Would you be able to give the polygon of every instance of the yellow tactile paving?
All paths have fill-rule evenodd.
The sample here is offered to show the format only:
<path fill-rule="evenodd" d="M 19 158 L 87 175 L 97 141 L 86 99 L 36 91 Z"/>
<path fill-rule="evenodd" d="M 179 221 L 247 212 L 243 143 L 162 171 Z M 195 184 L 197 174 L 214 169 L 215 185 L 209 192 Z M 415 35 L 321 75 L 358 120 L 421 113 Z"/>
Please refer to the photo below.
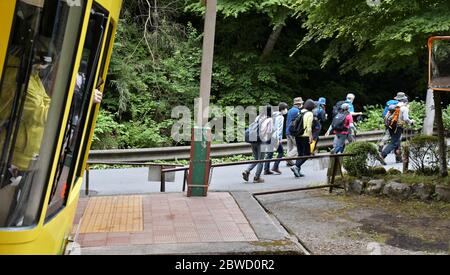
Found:
<path fill-rule="evenodd" d="M 117 196 L 113 197 L 95 197 L 90 199 L 85 210 L 80 228 L 80 233 L 91 233 L 114 232 L 136 232 L 143 231 L 143 227 L 142 196 Z"/>

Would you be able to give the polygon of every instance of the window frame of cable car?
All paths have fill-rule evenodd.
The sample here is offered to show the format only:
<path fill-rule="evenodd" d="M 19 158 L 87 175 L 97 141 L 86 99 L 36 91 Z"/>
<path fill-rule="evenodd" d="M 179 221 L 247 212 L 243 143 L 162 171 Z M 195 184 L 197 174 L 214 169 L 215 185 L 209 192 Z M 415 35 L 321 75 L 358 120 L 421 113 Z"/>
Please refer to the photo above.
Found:
<path fill-rule="evenodd" d="M 448 85 L 443 85 L 437 86 L 435 80 L 436 80 L 441 77 L 435 78 L 434 76 L 433 69 L 438 66 L 436 64 L 436 67 L 433 63 L 435 55 L 434 46 L 435 48 L 436 42 L 446 42 L 447 44 L 447 48 L 450 48 L 450 36 L 436 36 L 428 38 L 429 58 L 428 79 L 428 81 L 429 87 L 433 89 L 433 90 L 442 91 L 450 91 L 450 82 L 446 83 Z M 446 78 L 450 78 L 450 74 L 448 75 L 443 77 L 443 78 L 448 77 Z"/>
<path fill-rule="evenodd" d="M 86 39 L 82 48 L 82 59 L 85 59 L 84 51 L 88 49 L 87 77 L 83 90 L 81 102 L 77 102 L 75 93 L 70 104 L 69 118 L 66 124 L 60 129 L 64 131 L 63 144 L 57 161 L 58 165 L 53 180 L 52 192 L 50 195 L 46 217 L 46 223 L 67 205 L 69 195 L 78 178 L 76 172 L 79 164 L 78 160 L 83 159 L 81 146 L 83 139 L 86 140 L 89 133 L 84 130 L 90 126 L 85 124 L 89 121 L 88 116 L 94 89 L 95 80 L 102 62 L 106 58 L 105 53 L 106 38 L 109 18 L 109 12 L 95 2 L 91 8 L 86 35 Z M 72 111 L 76 112 L 74 104 L 81 103 L 78 123 L 73 130 L 77 130 L 70 139 L 70 143 L 65 144 L 64 141 L 72 125 L 70 126 Z M 73 149 L 71 161 L 67 167 L 66 158 L 70 155 L 65 153 L 71 146 L 71 142 L 75 142 Z M 99 39 L 88 41 L 90 34 L 93 38 L 97 33 L 98 29 L 104 28 L 100 32 Z M 87 47 L 88 42 L 92 42 L 91 48 Z M 60 191 L 64 191 L 64 194 L 59 194 Z"/>
<path fill-rule="evenodd" d="M 81 6 L 70 6 L 66 3 L 62 1 L 56 1 L 42 0 L 43 6 L 35 11 L 41 15 L 48 11 L 54 11 L 45 9 L 55 8 L 55 14 L 60 8 L 59 12 L 65 12 L 67 16 L 58 18 L 57 16 L 49 22 L 53 25 L 49 25 L 51 32 L 49 39 L 54 44 L 48 45 L 50 53 L 50 47 L 54 46 L 53 50 L 58 57 L 54 64 L 54 71 L 49 73 L 49 77 L 53 74 L 51 89 L 45 91 L 49 96 L 50 101 L 48 109 L 45 115 L 46 119 L 43 125 L 42 138 L 39 144 L 39 159 L 34 163 L 37 167 L 36 171 L 29 171 L 35 179 L 29 182 L 30 189 L 36 189 L 37 193 L 30 193 L 32 195 L 24 201 L 24 220 L 29 215 L 29 223 L 17 225 L 18 224 L 9 225 L 8 217 L 4 224 L 0 224 L 0 228 L 16 228 L 31 227 L 37 225 L 41 220 L 44 209 L 44 203 L 48 193 L 50 186 L 52 186 L 50 179 L 54 169 L 55 156 L 58 151 L 58 145 L 60 138 L 60 129 L 65 117 L 67 117 L 66 107 L 69 96 L 69 90 L 73 81 L 74 71 L 74 65 L 78 56 L 80 40 L 87 7 L 89 0 L 80 0 Z M 39 36 L 43 36 L 44 19 L 49 20 L 49 18 L 41 18 L 38 23 L 36 32 Z M 71 32 L 67 31 L 68 26 L 78 26 L 78 32 Z M 11 40 L 16 30 L 16 25 L 14 22 L 9 39 Z M 18 6 L 25 2 L 17 1 L 14 20 L 16 19 Z M 10 206 L 9 213 L 18 211 Z M 0 94 L 3 89 L 3 77 L 0 89 Z M 26 84 L 30 83 L 31 73 L 26 82 Z M 46 82 L 40 79 L 43 86 Z M 14 151 L 14 146 L 9 149 Z M 4 65 L 6 70 L 7 61 Z M 67 6 L 57 6 L 65 4 Z"/>

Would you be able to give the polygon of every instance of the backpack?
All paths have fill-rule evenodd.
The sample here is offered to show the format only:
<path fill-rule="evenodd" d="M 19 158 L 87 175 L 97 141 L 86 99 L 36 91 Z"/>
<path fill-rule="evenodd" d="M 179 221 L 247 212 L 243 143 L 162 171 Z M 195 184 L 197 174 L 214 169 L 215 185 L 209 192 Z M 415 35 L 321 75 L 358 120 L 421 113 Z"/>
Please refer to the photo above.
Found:
<path fill-rule="evenodd" d="M 400 106 L 396 106 L 394 110 L 389 111 L 385 118 L 385 126 L 395 132 L 397 132 L 396 131 L 398 127 L 398 122 L 400 114 Z"/>
<path fill-rule="evenodd" d="M 262 120 L 260 120 L 260 125 L 259 138 L 262 144 L 270 144 L 273 133 L 273 119 L 266 118 Z"/>
<path fill-rule="evenodd" d="M 347 112 L 342 112 L 342 111 L 337 114 L 337 115 L 333 117 L 332 124 L 332 129 L 337 132 L 341 132 L 347 130 L 349 129 L 345 127 L 344 124 L 346 118 L 349 113 Z"/>
<path fill-rule="evenodd" d="M 332 113 L 333 118 L 337 116 L 338 114 L 342 112 L 342 108 L 341 110 L 342 105 L 346 102 L 344 101 L 338 101 L 333 108 Z"/>
<path fill-rule="evenodd" d="M 300 112 L 298 116 L 293 120 L 289 126 L 289 130 L 290 134 L 291 135 L 295 137 L 299 137 L 303 135 L 305 131 L 304 126 L 303 120 L 304 114 L 307 112 L 302 113 Z"/>
<path fill-rule="evenodd" d="M 245 132 L 245 142 L 250 143 L 261 143 L 260 134 L 259 124 L 259 119 L 249 125 Z"/>
<path fill-rule="evenodd" d="M 387 102 L 383 111 L 382 117 L 385 118 L 387 114 L 389 111 L 389 107 L 392 105 L 397 105 L 398 103 L 398 101 L 396 100 L 391 100 L 387 101 Z"/>

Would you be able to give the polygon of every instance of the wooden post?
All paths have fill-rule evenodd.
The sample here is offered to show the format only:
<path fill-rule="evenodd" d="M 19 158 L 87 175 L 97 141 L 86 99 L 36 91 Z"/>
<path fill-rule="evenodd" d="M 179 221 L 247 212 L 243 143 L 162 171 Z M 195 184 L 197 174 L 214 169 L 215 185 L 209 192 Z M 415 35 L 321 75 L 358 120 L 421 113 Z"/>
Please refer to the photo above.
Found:
<path fill-rule="evenodd" d="M 335 184 L 335 178 L 338 166 L 340 165 L 339 161 L 339 157 L 335 157 L 333 158 L 334 160 L 332 166 L 331 184 L 329 191 L 329 193 L 332 193 L 334 182 Z"/>

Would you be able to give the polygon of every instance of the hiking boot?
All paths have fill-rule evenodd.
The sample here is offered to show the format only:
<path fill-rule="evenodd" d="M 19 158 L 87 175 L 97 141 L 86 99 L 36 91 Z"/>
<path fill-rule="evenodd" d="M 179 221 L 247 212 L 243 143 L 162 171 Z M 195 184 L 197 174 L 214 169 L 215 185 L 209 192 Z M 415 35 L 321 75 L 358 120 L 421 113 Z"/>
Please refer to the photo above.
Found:
<path fill-rule="evenodd" d="M 246 171 L 242 172 L 243 179 L 248 182 L 249 180 L 249 176 L 250 172 Z"/>
<path fill-rule="evenodd" d="M 264 183 L 264 179 L 263 179 L 259 177 L 254 177 L 253 183 Z"/>
<path fill-rule="evenodd" d="M 294 174 L 296 178 L 297 178 L 301 177 L 300 173 L 300 169 L 298 167 L 294 166 L 290 168 L 292 169 L 291 170 Z"/>
<path fill-rule="evenodd" d="M 279 175 L 283 173 L 278 169 L 272 169 L 272 173 L 273 172 Z"/>
<path fill-rule="evenodd" d="M 265 170 L 264 173 L 264 175 L 273 175 L 274 173 L 269 170 Z"/>

